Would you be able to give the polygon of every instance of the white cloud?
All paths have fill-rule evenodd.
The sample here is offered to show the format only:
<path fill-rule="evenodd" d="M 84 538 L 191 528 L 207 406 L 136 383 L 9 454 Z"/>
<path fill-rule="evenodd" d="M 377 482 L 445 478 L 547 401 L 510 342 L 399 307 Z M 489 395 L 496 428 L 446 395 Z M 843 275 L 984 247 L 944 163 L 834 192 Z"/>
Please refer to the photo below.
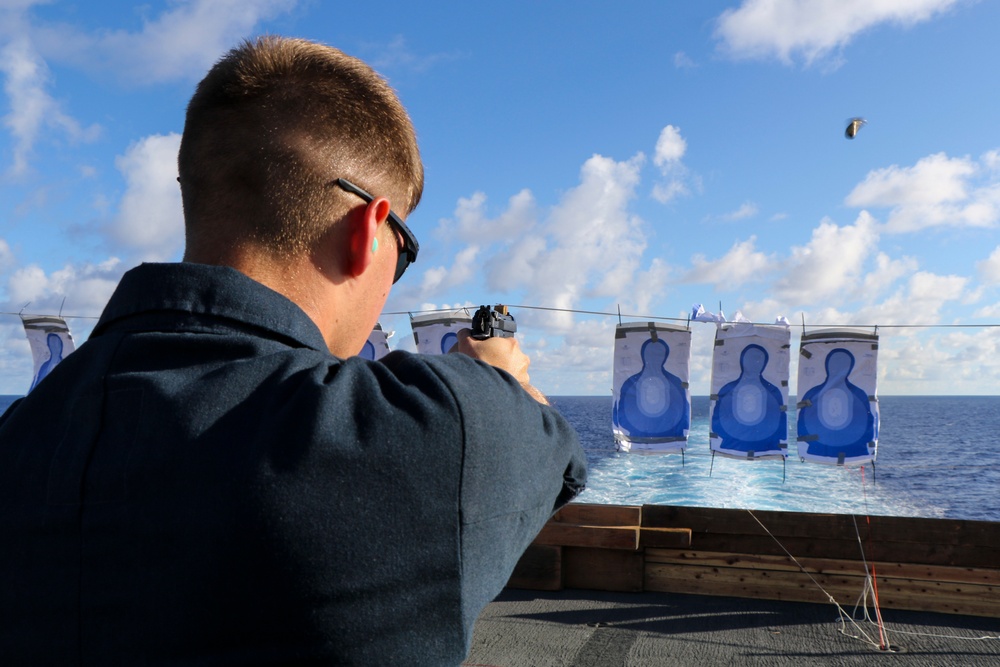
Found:
<path fill-rule="evenodd" d="M 881 296 L 890 289 L 892 285 L 905 276 L 913 274 L 918 269 L 918 263 L 915 259 L 908 257 L 896 260 L 892 259 L 884 253 L 880 252 L 876 258 L 876 268 L 864 277 L 858 296 L 863 299 L 870 302 Z"/>
<path fill-rule="evenodd" d="M 809 0 L 745 0 L 739 8 L 725 10 L 718 19 L 715 34 L 723 51 L 736 58 L 776 58 L 787 64 L 799 56 L 808 64 L 838 53 L 860 33 L 882 24 L 888 24 L 907 27 L 932 19 L 958 4 L 958 0 Z"/>
<path fill-rule="evenodd" d="M 480 251 L 479 246 L 473 245 L 465 248 L 456 255 L 450 270 L 443 267 L 437 267 L 429 269 L 424 273 L 421 286 L 421 292 L 425 295 L 432 295 L 438 293 L 443 288 L 448 288 L 456 285 L 465 284 L 473 278 L 478 267 L 475 261 Z"/>
<path fill-rule="evenodd" d="M 8 170 L 12 175 L 19 176 L 27 172 L 32 151 L 43 130 L 50 130 L 45 135 L 50 139 L 66 138 L 72 141 L 91 141 L 101 132 L 97 125 L 86 128 L 63 111 L 61 107 L 46 90 L 50 80 L 49 70 L 28 39 L 21 37 L 13 37 L 0 50 L 0 70 L 4 77 L 4 91 L 8 99 L 10 110 L 3 118 L 3 123 L 14 139 L 13 162 Z"/>
<path fill-rule="evenodd" d="M 927 339 L 912 337 L 893 345 L 881 344 L 879 354 L 881 392 L 890 392 L 893 384 L 911 389 L 921 386 L 935 386 L 934 391 L 914 392 L 941 394 L 941 387 L 935 385 L 945 379 L 941 370 L 946 367 L 948 356 L 936 342 L 935 338 Z M 952 375 L 951 382 L 955 379 Z"/>
<path fill-rule="evenodd" d="M 417 72 L 424 72 L 441 62 L 453 61 L 461 57 L 456 53 L 438 53 L 418 55 L 411 50 L 403 36 L 398 35 L 388 41 L 364 43 L 365 51 L 372 51 L 374 55 L 366 60 L 379 71 L 402 68 Z"/>
<path fill-rule="evenodd" d="M 8 281 L 7 291 L 10 303 L 29 303 L 45 291 L 48 280 L 44 271 L 36 265 L 32 265 L 17 270 Z"/>
<path fill-rule="evenodd" d="M 987 259 L 976 263 L 976 269 L 981 281 L 990 284 L 1000 284 L 1000 246 L 997 246 Z"/>
<path fill-rule="evenodd" d="M 506 210 L 496 218 L 490 219 L 485 212 L 487 197 L 483 192 L 476 192 L 469 198 L 461 198 L 456 206 L 454 224 L 450 221 L 444 221 L 438 231 L 440 237 L 449 238 L 453 236 L 467 243 L 487 243 L 516 237 L 524 233 L 536 224 L 537 216 L 536 203 L 530 190 L 524 189 L 509 199 Z"/>
<path fill-rule="evenodd" d="M 768 271 L 774 269 L 776 264 L 774 255 L 767 255 L 755 249 L 756 237 L 752 236 L 747 240 L 735 243 L 724 256 L 716 260 L 708 260 L 700 253 L 692 257 L 693 268 L 681 279 L 686 282 L 710 284 L 722 289 L 730 289 L 739 287 L 749 281 L 762 279 Z"/>
<path fill-rule="evenodd" d="M 973 288 L 966 289 L 963 294 L 961 301 L 962 304 L 967 306 L 979 303 L 983 298 L 986 288 L 982 285 L 978 285 Z M 971 282 L 971 278 L 967 278 L 967 283 Z"/>
<path fill-rule="evenodd" d="M 739 307 L 725 309 L 731 319 L 737 311 L 741 312 L 744 316 L 753 322 L 769 324 L 774 323 L 780 317 L 785 317 L 795 324 L 795 311 L 789 310 L 787 305 L 769 297 L 759 301 L 751 301 L 745 302 Z M 708 352 L 711 353 L 711 345 Z"/>
<path fill-rule="evenodd" d="M 497 218 L 490 218 L 486 212 L 487 196 L 480 191 L 467 198 L 460 198 L 455 208 L 454 219 L 442 220 L 435 234 L 444 244 L 456 239 L 466 245 L 454 255 L 451 267 L 437 266 L 425 269 L 418 287 L 403 286 L 394 291 L 392 302 L 402 304 L 416 300 L 430 300 L 459 284 L 467 284 L 482 273 L 490 284 L 511 285 L 510 276 L 521 275 L 537 252 L 544 248 L 544 239 L 524 235 L 536 225 L 537 212 L 533 194 L 525 189 L 510 198 L 506 208 Z M 511 239 L 518 239 L 519 251 L 511 254 L 506 264 L 497 261 L 477 262 L 479 257 L 494 244 L 508 245 Z M 497 251 L 494 247 L 490 254 Z"/>
<path fill-rule="evenodd" d="M 882 301 L 870 303 L 860 308 L 845 312 L 828 308 L 812 315 L 812 320 L 851 325 L 881 325 L 936 324 L 941 322 L 941 311 L 948 303 L 965 301 L 968 278 L 951 275 L 940 275 L 922 271 L 912 274 L 902 286 Z M 904 330 L 903 333 L 912 334 L 915 330 Z"/>
<path fill-rule="evenodd" d="M 591 286 L 597 296 L 618 294 L 629 282 L 645 246 L 645 237 L 641 229 L 641 221 L 627 210 L 638 183 L 642 156 L 621 163 L 595 154 L 581 168 L 581 184 L 567 193 L 551 213 L 545 225 L 544 233 L 552 243 L 549 255 L 534 266 L 535 290 L 539 295 L 571 300 Z"/>
<path fill-rule="evenodd" d="M 693 59 L 682 51 L 679 51 L 674 54 L 673 61 L 675 67 L 679 69 L 689 69 L 694 68 L 697 66 Z"/>
<path fill-rule="evenodd" d="M 932 312 L 936 313 L 946 301 L 956 301 L 961 299 L 968 281 L 966 277 L 951 275 L 944 276 L 923 271 L 915 273 L 910 279 L 908 300 L 914 308 L 915 315 Z"/>
<path fill-rule="evenodd" d="M 456 285 L 452 280 L 460 268 L 469 265 L 476 256 L 469 249 L 479 246 L 478 257 L 490 257 L 488 262 L 481 260 L 488 289 L 495 292 L 523 291 L 526 303 L 566 309 L 576 308 L 585 296 L 610 296 L 625 292 L 633 285 L 645 244 L 641 221 L 627 211 L 639 181 L 639 170 L 644 159 L 641 154 L 623 163 L 596 154 L 581 167 L 581 183 L 566 193 L 558 204 L 539 221 L 534 200 L 529 191 L 522 191 L 509 200 L 507 209 L 496 219 L 488 219 L 482 212 L 486 197 L 479 195 L 461 201 L 456 212 L 458 235 L 464 239 L 478 238 L 483 245 L 471 244 L 458 256 L 467 258 L 448 271 L 433 268 L 423 284 L 427 290 Z M 572 313 L 546 313 L 537 316 L 559 330 L 572 330 Z M 451 222 L 441 228 L 450 229 Z M 433 295 L 425 292 L 424 299 Z"/>
<path fill-rule="evenodd" d="M 540 217 L 532 192 L 524 189 L 509 199 L 505 210 L 493 219 L 486 214 L 486 196 L 481 192 L 458 201 L 453 220 L 443 220 L 436 233 L 441 238 L 463 241 L 451 266 L 437 266 L 425 269 L 417 287 L 394 290 L 393 304 L 432 300 L 459 284 L 468 289 L 478 288 L 477 279 L 483 279 L 487 290 L 501 295 L 517 292 L 522 303 L 567 310 L 578 308 L 583 298 L 634 295 L 637 304 L 647 304 L 654 296 L 641 286 L 642 280 L 658 280 L 666 274 L 666 266 L 656 260 L 643 273 L 639 264 L 646 246 L 642 220 L 628 212 L 629 202 L 634 198 L 644 157 L 641 153 L 622 163 L 596 154 L 580 168 L 580 185 L 566 192 L 559 203 Z M 575 315 L 567 312 L 541 311 L 533 316 L 556 332 L 572 331 Z"/>
<path fill-rule="evenodd" d="M 941 334 L 910 336 L 899 342 L 884 337 L 880 349 L 880 392 L 891 393 L 953 395 L 992 393 L 1000 377 L 1000 336 L 995 328 L 972 332 L 958 331 Z"/>
<path fill-rule="evenodd" d="M 977 187 L 974 178 L 992 171 L 989 166 L 990 153 L 984 154 L 982 163 L 966 158 L 950 158 L 942 152 L 923 158 L 911 167 L 892 166 L 872 171 L 846 198 L 845 204 L 858 207 L 881 207 L 891 209 L 884 230 L 890 233 L 906 233 L 937 226 L 988 227 L 1000 222 L 1000 183 L 988 180 Z"/>
<path fill-rule="evenodd" d="M 878 238 L 875 220 L 866 212 L 862 212 L 852 226 L 840 227 L 826 219 L 813 231 L 812 238 L 807 245 L 792 248 L 788 271 L 775 285 L 775 292 L 780 300 L 792 306 L 827 301 L 841 302 L 847 293 L 854 289 L 860 279 L 864 262 L 876 249 Z"/>
<path fill-rule="evenodd" d="M 754 202 L 746 201 L 737 210 L 721 215 L 721 219 L 729 221 L 735 221 L 755 216 L 759 211 L 758 207 Z"/>
<path fill-rule="evenodd" d="M 623 309 L 631 307 L 638 314 L 646 314 L 651 312 L 653 304 L 665 297 L 667 292 L 666 288 L 671 272 L 670 267 L 659 258 L 654 258 L 647 270 L 638 273 L 634 281 L 634 288 L 628 291 L 627 295 L 622 295 L 625 300 L 622 304 Z"/>
<path fill-rule="evenodd" d="M 49 273 L 37 265 L 23 266 L 11 272 L 0 294 L 5 294 L 6 301 L 0 302 L 0 309 L 11 312 L 23 311 L 30 314 L 62 314 L 67 319 L 73 335 L 78 344 L 86 339 L 96 322 L 96 316 L 102 312 L 126 268 L 118 258 L 113 257 L 99 263 L 70 264 Z M 0 325 L 0 393 L 17 394 L 24 393 L 30 384 L 31 372 L 31 355 L 22 328 L 16 318 L 5 318 Z M 17 324 L 9 324 L 11 319 Z"/>
<path fill-rule="evenodd" d="M 981 156 L 980 161 L 985 167 L 991 171 L 996 171 L 1000 170 L 1000 150 L 995 149 L 986 152 Z"/>
<path fill-rule="evenodd" d="M 689 180 L 691 180 L 687 167 L 683 164 L 682 159 L 687 149 L 687 141 L 681 136 L 680 128 L 668 124 L 662 130 L 658 138 L 655 148 L 653 162 L 659 168 L 664 180 L 654 184 L 652 192 L 653 198 L 662 203 L 666 203 L 677 197 L 690 194 Z"/>
<path fill-rule="evenodd" d="M 504 252 L 488 264 L 486 275 L 487 283 L 491 289 L 503 290 L 509 288 L 524 287 L 531 284 L 531 278 L 534 274 L 536 265 L 544 263 L 549 244 L 544 235 L 534 233 L 522 237 L 509 246 Z"/>
<path fill-rule="evenodd" d="M 767 321 L 776 314 L 787 314 L 794 327 L 802 320 L 809 327 L 835 326 L 880 327 L 880 392 L 917 394 L 982 393 L 983 387 L 973 372 L 977 364 L 988 363 L 996 356 L 978 358 L 982 351 L 996 344 L 979 335 L 937 335 L 930 329 L 895 326 L 920 324 L 931 325 L 940 323 L 945 306 L 966 299 L 967 277 L 909 271 L 914 262 L 906 257 L 896 261 L 880 253 L 876 269 L 865 277 L 864 283 L 894 284 L 900 279 L 906 279 L 892 294 L 880 301 L 856 308 L 851 304 L 843 309 L 826 305 L 795 311 L 788 310 L 787 302 L 771 299 L 744 305 L 743 312 L 756 321 Z M 977 342 L 973 344 L 959 344 L 960 340 Z M 796 373 L 793 360 L 792 378 Z M 999 359 L 993 366 L 1000 367 Z"/>
<path fill-rule="evenodd" d="M 971 315 L 975 318 L 994 320 L 1000 319 L 1000 303 L 994 303 L 978 309 Z"/>
<path fill-rule="evenodd" d="M 106 30 L 87 34 L 67 25 L 36 27 L 35 34 L 40 48 L 47 56 L 78 66 L 103 69 L 116 73 L 131 83 L 149 84 L 178 79 L 199 77 L 225 52 L 251 33 L 257 24 L 294 8 L 298 0 L 186 0 L 167 4 L 170 9 L 150 20 L 143 20 L 140 31 Z"/>
<path fill-rule="evenodd" d="M 102 311 L 125 269 L 119 259 L 113 257 L 98 264 L 68 265 L 49 274 L 37 265 L 25 266 L 13 272 L 8 281 L 7 290 L 9 307 L 19 309 L 30 302 L 30 313 L 56 313 L 61 309 L 68 314 L 94 316 Z"/>
<path fill-rule="evenodd" d="M 690 194 L 690 189 L 679 180 L 672 180 L 665 183 L 658 183 L 654 185 L 652 192 L 653 198 L 662 203 L 667 203 L 676 197 L 683 196 Z"/>
<path fill-rule="evenodd" d="M 612 385 L 611 372 L 613 361 L 614 324 L 608 320 L 589 319 L 565 332 L 556 345 L 549 345 L 549 341 L 544 339 L 535 344 L 525 345 L 532 360 L 532 382 L 538 386 L 550 387 L 552 391 L 562 394 L 603 393 L 610 391 Z M 543 318 L 536 315 L 530 316 L 526 311 L 524 321 L 526 331 L 540 323 Z M 569 368 L 571 381 L 564 384 L 559 383 L 560 376 L 566 376 Z"/>
<path fill-rule="evenodd" d="M 32 365 L 30 349 L 21 324 L 16 318 L 2 318 L 0 322 L 0 394 L 23 395 L 30 387 L 32 376 Z"/>
<path fill-rule="evenodd" d="M 975 166 L 970 160 L 961 158 L 948 158 L 943 152 L 921 159 L 915 166 L 902 168 L 896 165 L 870 172 L 862 183 L 855 187 L 846 200 L 851 206 L 897 206 L 903 204 L 929 204 L 964 200 L 967 196 L 967 180 L 975 171 Z"/>
<path fill-rule="evenodd" d="M 125 178 L 126 188 L 110 230 L 114 241 L 126 249 L 137 253 L 141 259 L 161 261 L 173 258 L 184 245 L 183 214 L 177 176 L 176 160 L 180 139 L 180 134 L 172 133 L 168 135 L 155 135 L 147 137 L 131 145 L 123 156 L 116 157 L 116 166 Z"/>
<path fill-rule="evenodd" d="M 661 132 L 658 138 L 655 149 L 654 162 L 658 167 L 663 167 L 669 163 L 678 162 L 686 152 L 687 144 L 680 134 L 680 129 L 672 125 L 667 125 Z"/>
<path fill-rule="evenodd" d="M 14 265 L 15 261 L 14 255 L 8 243 L 2 238 L 0 238 L 0 272 L 6 271 L 6 270 Z"/>

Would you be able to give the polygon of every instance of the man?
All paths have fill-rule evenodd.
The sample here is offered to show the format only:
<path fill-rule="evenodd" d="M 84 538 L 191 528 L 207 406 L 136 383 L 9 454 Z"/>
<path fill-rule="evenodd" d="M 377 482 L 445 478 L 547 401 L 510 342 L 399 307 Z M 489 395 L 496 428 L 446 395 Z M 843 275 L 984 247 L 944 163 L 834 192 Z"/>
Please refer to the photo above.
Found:
<path fill-rule="evenodd" d="M 521 553 L 553 511 L 583 488 L 584 458 L 573 430 L 528 383 L 528 360 L 513 339 L 460 340 L 460 353 L 433 357 L 395 352 L 376 363 L 357 357 L 394 284 L 418 252 L 416 239 L 403 221 L 422 195 L 422 167 L 411 123 L 391 89 L 365 64 L 323 45 L 271 37 L 246 43 L 226 55 L 201 82 L 189 105 L 178 162 L 187 231 L 184 263 L 140 266 L 125 275 L 89 340 L 0 420 L 0 650 L 4 665 L 245 665 L 272 664 L 455 665 L 466 655 L 475 618 L 504 584 Z"/>

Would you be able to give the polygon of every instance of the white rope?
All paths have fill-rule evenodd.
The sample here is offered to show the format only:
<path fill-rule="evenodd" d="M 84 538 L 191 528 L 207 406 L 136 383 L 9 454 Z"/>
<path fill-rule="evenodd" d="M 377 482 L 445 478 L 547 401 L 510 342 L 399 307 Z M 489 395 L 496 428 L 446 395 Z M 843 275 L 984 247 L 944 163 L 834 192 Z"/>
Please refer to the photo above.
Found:
<path fill-rule="evenodd" d="M 768 529 L 756 516 L 751 509 L 746 509 L 750 515 L 803 573 L 807 575 L 814 584 L 838 610 L 841 625 L 840 632 L 846 636 L 865 641 L 876 649 L 883 650 L 882 646 L 868 635 L 865 631 L 855 620 L 852 615 L 848 614 L 832 595 L 826 591 L 823 587 Z M 845 620 L 857 629 L 859 635 L 847 635 Z"/>
<path fill-rule="evenodd" d="M 874 578 L 874 564 L 870 569 L 866 559 L 863 544 L 855 515 L 852 513 L 851 517 L 854 526 L 862 561 L 866 575 L 865 583 L 862 594 L 865 616 L 870 619 L 867 604 L 869 592 L 873 601 L 880 637 L 880 648 L 886 650 L 891 646 L 881 612 L 877 592 L 877 583 Z M 871 517 L 867 501 L 867 491 L 865 483 L 864 467 L 861 467 L 861 478 L 862 494 L 866 517 Z M 869 518 L 869 539 L 871 539 L 871 526 Z M 857 604 L 854 611 L 856 614 Z"/>
<path fill-rule="evenodd" d="M 810 323 L 808 328 L 848 327 L 865 329 L 869 328 L 884 329 L 972 329 L 995 328 L 1000 327 L 1000 323 L 988 323 L 980 324 L 958 323 L 870 324 L 814 324 Z M 691 323 L 692 319 L 644 314 L 628 314 L 565 308 L 537 306 L 518 304 L 506 304 L 512 308 L 556 312 L 560 312 L 608 317 L 644 320 L 670 321 Z M 381 315 L 405 315 L 422 314 L 467 309 L 474 306 L 463 306 L 456 308 L 445 308 L 399 311 L 384 311 Z M 98 320 L 99 316 L 87 315 L 60 315 L 65 319 L 89 319 Z M 22 313 L 16 312 L 1 311 L 0 315 L 9 315 L 16 316 Z M 750 322 L 750 324 L 774 324 L 770 322 L 762 323 Z"/>
<path fill-rule="evenodd" d="M 851 619 L 860 620 L 876 628 L 884 638 L 884 645 L 880 645 L 880 649 L 885 650 L 883 646 L 891 649 L 892 645 L 888 637 L 888 627 L 882 617 L 880 607 L 875 590 L 874 578 L 870 574 L 856 518 L 852 513 L 852 520 L 854 524 L 860 550 L 862 562 L 866 572 L 865 582 L 851 615 Z M 893 633 L 911 636 L 916 636 L 973 641 L 979 641 L 993 639 L 1000 639 L 1000 637 L 988 635 L 977 637 L 963 637 L 956 635 L 949 635 L 908 631 L 893 627 Z M 869 612 L 869 597 L 872 601 L 871 606 L 875 609 L 876 619 L 872 618 Z M 864 501 L 867 513 L 867 495 L 863 481 Z M 841 618 L 842 626 L 841 632 L 847 636 L 846 630 Z M 862 618 L 858 619 L 858 608 L 862 609 Z"/>
<path fill-rule="evenodd" d="M 886 643 L 891 646 L 888 640 L 887 629 L 881 615 L 880 608 L 875 593 L 873 577 L 866 576 L 866 582 L 861 595 L 856 603 L 852 616 L 856 617 L 859 605 L 863 610 L 863 621 L 875 626 L 885 633 Z M 963 637 L 955 635 L 949 635 L 908 631 L 893 628 L 893 632 L 910 636 L 917 636 L 970 641 L 999 640 L 1000 636 L 986 635 L 979 637 Z M 867 574 L 868 568 L 856 520 L 852 513 L 852 515 L 864 565 Z M 873 599 L 878 621 L 872 619 L 868 611 L 867 601 L 870 594 Z M 863 495 L 865 506 L 867 513 L 867 495 L 863 479 L 862 481 Z"/>

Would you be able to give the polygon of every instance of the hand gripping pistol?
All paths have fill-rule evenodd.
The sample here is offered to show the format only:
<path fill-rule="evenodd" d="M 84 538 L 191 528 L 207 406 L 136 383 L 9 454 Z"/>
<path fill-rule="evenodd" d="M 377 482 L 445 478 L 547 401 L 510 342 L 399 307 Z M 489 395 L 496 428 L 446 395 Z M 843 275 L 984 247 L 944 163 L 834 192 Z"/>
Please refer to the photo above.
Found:
<path fill-rule="evenodd" d="M 487 305 L 482 305 L 476 312 L 472 319 L 472 338 L 482 340 L 492 337 L 513 337 L 517 329 L 514 317 L 509 314 L 507 305 L 497 305 L 492 308 Z"/>

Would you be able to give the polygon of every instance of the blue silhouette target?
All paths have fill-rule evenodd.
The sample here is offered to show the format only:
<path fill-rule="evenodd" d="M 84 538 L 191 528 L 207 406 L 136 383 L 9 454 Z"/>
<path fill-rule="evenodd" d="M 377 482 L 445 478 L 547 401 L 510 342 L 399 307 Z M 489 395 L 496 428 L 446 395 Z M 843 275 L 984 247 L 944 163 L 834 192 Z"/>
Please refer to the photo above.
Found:
<path fill-rule="evenodd" d="M 687 380 L 690 351 L 690 330 L 651 323 L 619 325 L 616 331 L 615 362 L 615 398 L 613 406 L 613 428 L 619 448 L 624 451 L 638 451 L 650 453 L 666 453 L 684 450 L 691 419 L 690 397 Z"/>
<path fill-rule="evenodd" d="M 458 338 L 457 333 L 449 331 L 442 336 L 440 345 L 442 354 L 449 353 L 451 350 L 457 343 Z"/>
<path fill-rule="evenodd" d="M 67 356 L 75 350 L 75 344 L 65 320 L 56 316 L 27 316 L 21 315 L 22 323 L 31 349 L 34 365 L 34 371 L 29 392 L 50 374 L 57 365 Z"/>
<path fill-rule="evenodd" d="M 63 342 L 59 335 L 55 333 L 48 333 L 46 337 L 46 344 L 48 351 L 48 356 L 39 367 L 29 390 L 30 391 L 43 379 L 48 375 L 63 358 Z"/>
<path fill-rule="evenodd" d="M 717 332 L 712 377 L 710 448 L 721 455 L 744 459 L 783 458 L 787 455 L 788 426 L 787 421 L 788 355 L 790 336 L 787 326 L 741 324 L 722 326 Z"/>
<path fill-rule="evenodd" d="M 380 323 L 376 323 L 369 335 L 358 355 L 360 357 L 368 360 L 375 361 L 380 359 L 390 352 L 388 342 L 389 335 L 382 328 Z"/>
<path fill-rule="evenodd" d="M 797 431 L 799 455 L 802 460 L 841 465 L 861 465 L 875 459 L 879 424 L 876 391 L 876 371 L 877 337 L 872 334 L 841 332 L 818 332 L 803 336 L 800 357 L 798 418 Z"/>
<path fill-rule="evenodd" d="M 669 355 L 669 346 L 662 340 L 649 340 L 642 346 L 641 355 L 643 363 L 642 371 L 625 381 L 617 407 L 619 426 L 633 436 L 642 437 L 683 437 L 690 426 L 689 405 L 681 380 L 675 375 L 665 370 L 663 366 Z"/>
<path fill-rule="evenodd" d="M 763 453 L 780 447 L 783 442 L 787 445 L 787 415 L 781 391 L 761 375 L 768 364 L 769 355 L 761 345 L 752 344 L 743 349 L 740 360 L 740 378 L 727 384 L 719 391 L 717 404 L 712 416 L 712 432 L 720 437 L 720 449 L 746 453 Z"/>
<path fill-rule="evenodd" d="M 460 330 L 471 328 L 472 317 L 464 308 L 453 311 L 441 312 L 419 315 L 411 317 L 411 325 L 417 350 L 420 354 L 447 354 L 457 342 L 457 335 Z"/>

